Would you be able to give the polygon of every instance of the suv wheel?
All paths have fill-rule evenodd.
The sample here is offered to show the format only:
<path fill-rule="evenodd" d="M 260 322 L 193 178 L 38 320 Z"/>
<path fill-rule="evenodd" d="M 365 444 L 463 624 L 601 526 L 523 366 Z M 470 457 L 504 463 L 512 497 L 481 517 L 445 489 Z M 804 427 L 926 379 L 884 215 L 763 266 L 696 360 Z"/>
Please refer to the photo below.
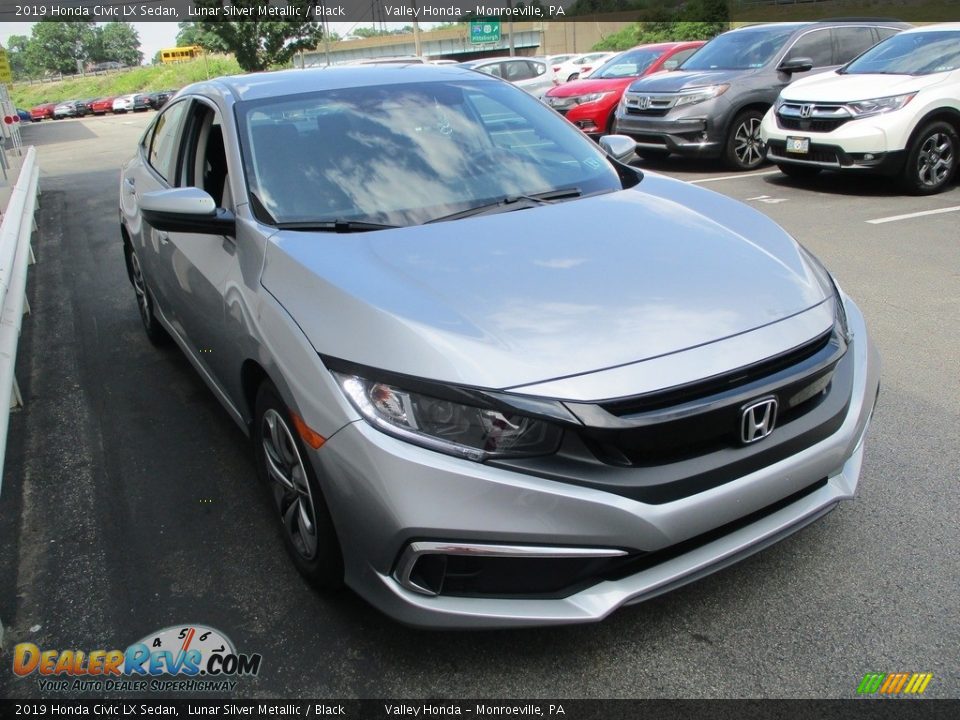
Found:
<path fill-rule="evenodd" d="M 138 309 L 145 333 L 152 344 L 157 345 L 162 345 L 169 341 L 169 335 L 156 319 L 153 298 L 147 285 L 138 256 L 133 249 L 127 246 L 127 259 L 129 267 L 131 281 L 133 285 L 138 305 Z"/>
<path fill-rule="evenodd" d="M 339 544 L 328 509 L 311 464 L 306 458 L 306 451 L 293 430 L 291 415 L 272 382 L 264 381 L 257 392 L 253 433 L 254 449 L 258 475 L 270 489 L 282 528 L 284 543 L 297 568 L 311 582 L 318 587 L 331 589 L 341 587 L 343 579 L 343 562 Z"/>
<path fill-rule="evenodd" d="M 913 194 L 924 195 L 937 193 L 943 190 L 954 174 L 957 164 L 957 155 L 960 148 L 957 131 L 948 123 L 941 121 L 935 121 L 924 127 L 917 135 L 912 145 L 908 150 L 903 180 L 907 190 Z"/>
<path fill-rule="evenodd" d="M 724 151 L 724 155 L 727 165 L 736 170 L 751 170 L 760 166 L 764 161 L 765 157 L 760 137 L 760 131 L 763 113 L 756 110 L 748 110 L 738 114 L 731 125 Z"/>

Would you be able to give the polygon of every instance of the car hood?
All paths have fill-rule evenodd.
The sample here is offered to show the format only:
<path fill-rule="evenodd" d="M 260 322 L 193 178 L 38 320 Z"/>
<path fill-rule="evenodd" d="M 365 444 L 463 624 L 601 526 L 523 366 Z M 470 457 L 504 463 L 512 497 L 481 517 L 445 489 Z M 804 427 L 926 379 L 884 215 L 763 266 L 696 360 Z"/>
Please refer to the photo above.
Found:
<path fill-rule="evenodd" d="M 793 240 L 767 217 L 726 197 L 695 186 L 648 174 L 641 187 L 564 203 L 402 229 L 349 234 L 278 231 L 269 241 L 261 282 L 291 315 L 318 352 L 380 369 L 466 385 L 501 389 L 628 364 L 685 350 L 775 323 L 823 302 L 827 296 Z"/>
<path fill-rule="evenodd" d="M 785 99 L 803 102 L 849 102 L 897 95 L 919 91 L 942 81 L 944 74 L 920 76 L 879 74 L 839 74 L 835 71 L 821 75 L 803 79 L 787 87 L 782 94 Z"/>
<path fill-rule="evenodd" d="M 707 70 L 705 71 L 678 71 L 659 73 L 637 80 L 629 88 L 631 92 L 658 92 L 667 93 L 741 80 L 746 75 L 751 74 L 756 71 L 746 70 Z"/>
<path fill-rule="evenodd" d="M 593 79 L 575 80 L 553 88 L 546 94 L 551 97 L 572 97 L 596 92 L 613 91 L 621 91 L 637 78 L 629 77 L 628 78 L 606 79 Z"/>

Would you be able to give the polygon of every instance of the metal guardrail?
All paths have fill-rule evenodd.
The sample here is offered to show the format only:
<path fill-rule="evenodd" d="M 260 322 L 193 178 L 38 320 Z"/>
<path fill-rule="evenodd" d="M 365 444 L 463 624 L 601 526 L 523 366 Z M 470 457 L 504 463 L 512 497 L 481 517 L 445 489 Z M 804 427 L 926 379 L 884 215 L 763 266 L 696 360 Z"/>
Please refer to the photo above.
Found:
<path fill-rule="evenodd" d="M 35 215 L 39 193 L 39 169 L 36 158 L 36 149 L 31 145 L 24 156 L 18 179 L 12 190 L 0 227 L 0 491 L 2 491 L 2 471 L 4 465 L 10 410 L 23 404 L 15 377 L 14 368 L 22 319 L 29 310 L 26 293 L 27 266 L 35 261 L 31 244 L 32 232 L 36 230 Z"/>

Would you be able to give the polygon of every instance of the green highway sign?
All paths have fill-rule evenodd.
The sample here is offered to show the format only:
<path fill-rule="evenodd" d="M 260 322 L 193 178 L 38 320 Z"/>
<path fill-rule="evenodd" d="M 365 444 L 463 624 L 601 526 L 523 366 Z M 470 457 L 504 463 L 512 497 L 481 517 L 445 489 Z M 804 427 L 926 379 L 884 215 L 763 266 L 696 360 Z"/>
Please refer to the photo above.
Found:
<path fill-rule="evenodd" d="M 501 41 L 501 25 L 499 20 L 470 20 L 470 42 L 474 44 L 495 43 Z"/>

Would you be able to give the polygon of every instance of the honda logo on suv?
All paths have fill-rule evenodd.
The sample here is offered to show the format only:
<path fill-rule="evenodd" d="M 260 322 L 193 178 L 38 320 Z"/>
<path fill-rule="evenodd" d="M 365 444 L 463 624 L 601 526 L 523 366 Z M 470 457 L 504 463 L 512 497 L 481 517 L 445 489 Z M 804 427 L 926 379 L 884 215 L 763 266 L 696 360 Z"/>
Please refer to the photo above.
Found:
<path fill-rule="evenodd" d="M 744 444 L 752 443 L 767 437 L 774 430 L 778 406 L 778 400 L 774 397 L 769 397 L 755 402 L 745 407 L 741 414 L 741 439 Z"/>
<path fill-rule="evenodd" d="M 800 107 L 799 114 L 802 119 L 806 119 L 811 117 L 813 110 L 813 104 L 802 104 Z"/>

